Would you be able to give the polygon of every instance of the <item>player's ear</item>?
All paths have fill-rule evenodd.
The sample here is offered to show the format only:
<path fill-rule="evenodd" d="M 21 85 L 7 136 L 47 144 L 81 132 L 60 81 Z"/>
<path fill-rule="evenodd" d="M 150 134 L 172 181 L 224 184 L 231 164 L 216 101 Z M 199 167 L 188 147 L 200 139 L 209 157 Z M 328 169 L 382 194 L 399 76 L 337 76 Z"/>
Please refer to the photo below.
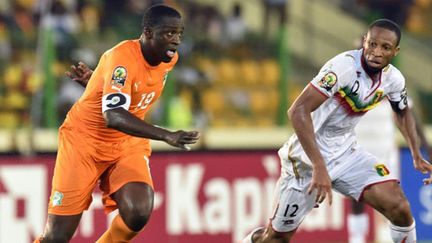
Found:
<path fill-rule="evenodd" d="M 365 47 L 366 39 L 366 35 L 364 35 L 362 39 L 362 47 L 364 48 Z"/>
<path fill-rule="evenodd" d="M 153 32 L 151 28 L 149 27 L 144 27 L 143 32 L 144 33 L 142 33 L 145 38 L 147 39 L 151 39 L 153 34 Z"/>
<path fill-rule="evenodd" d="M 398 45 L 395 49 L 395 53 L 394 56 L 397 56 L 399 52 L 400 48 Z"/>

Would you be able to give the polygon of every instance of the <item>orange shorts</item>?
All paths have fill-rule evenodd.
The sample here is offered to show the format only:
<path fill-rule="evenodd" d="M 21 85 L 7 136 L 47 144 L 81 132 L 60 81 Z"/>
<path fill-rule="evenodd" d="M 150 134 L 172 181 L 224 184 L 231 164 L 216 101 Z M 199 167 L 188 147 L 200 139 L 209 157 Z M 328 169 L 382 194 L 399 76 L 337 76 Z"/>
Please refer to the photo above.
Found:
<path fill-rule="evenodd" d="M 80 214 L 89 207 L 92 200 L 92 193 L 99 181 L 99 186 L 103 193 L 103 203 L 105 208 L 105 212 L 108 213 L 118 208 L 115 202 L 110 196 L 128 182 L 143 182 L 149 185 L 153 188 L 153 184 L 149 168 L 149 161 L 150 149 L 147 141 L 141 138 L 131 137 L 119 143 L 107 143 L 95 140 L 85 135 L 86 133 L 70 127 L 61 127 L 59 137 L 59 145 L 52 183 L 52 190 L 48 208 L 48 213 L 58 215 L 73 215 Z"/>

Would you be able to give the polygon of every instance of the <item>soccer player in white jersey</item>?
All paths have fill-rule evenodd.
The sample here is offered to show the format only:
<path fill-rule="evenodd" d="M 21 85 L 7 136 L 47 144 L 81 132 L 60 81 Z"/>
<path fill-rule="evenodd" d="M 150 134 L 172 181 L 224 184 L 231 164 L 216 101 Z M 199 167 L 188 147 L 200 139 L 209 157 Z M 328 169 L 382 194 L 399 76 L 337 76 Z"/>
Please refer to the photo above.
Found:
<path fill-rule="evenodd" d="M 397 180 L 377 158 L 356 144 L 354 128 L 363 114 L 374 107 L 385 97 L 389 100 L 401 127 L 401 131 L 408 143 L 413 159 L 413 164 L 416 169 L 425 174 L 432 171 L 432 165 L 422 157 L 416 137 L 415 123 L 412 115 L 407 106 L 405 80 L 400 71 L 389 63 L 398 54 L 401 35 L 398 25 L 388 19 L 380 19 L 371 24 L 365 37 L 362 49 L 344 52 L 329 60 L 322 68 L 318 74 L 302 92 L 288 110 L 288 114 L 295 132 L 279 151 L 282 167 L 281 176 L 276 187 L 275 205 L 274 214 L 267 227 L 252 231 L 242 242 L 247 243 L 276 243 L 289 242 L 305 216 L 318 204 L 322 203 L 327 196 L 330 205 L 332 201 L 332 188 L 342 194 L 364 202 L 380 212 L 391 222 L 391 236 L 394 242 L 412 243 L 416 241 L 415 223 L 411 213 L 409 203 L 405 197 Z M 432 183 L 432 175 L 422 182 L 428 184 Z"/>

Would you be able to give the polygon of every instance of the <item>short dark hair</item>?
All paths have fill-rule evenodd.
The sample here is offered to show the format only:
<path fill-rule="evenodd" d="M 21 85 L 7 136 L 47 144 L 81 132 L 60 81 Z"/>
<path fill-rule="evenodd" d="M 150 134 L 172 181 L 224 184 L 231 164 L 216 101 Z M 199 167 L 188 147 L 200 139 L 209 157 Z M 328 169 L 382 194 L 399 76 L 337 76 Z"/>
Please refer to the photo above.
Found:
<path fill-rule="evenodd" d="M 388 19 L 378 19 L 370 24 L 368 30 L 370 31 L 373 27 L 377 27 L 384 28 L 391 31 L 395 33 L 397 37 L 397 41 L 396 46 L 400 46 L 399 45 L 401 38 L 401 31 L 399 25 L 392 21 Z"/>
<path fill-rule="evenodd" d="M 157 4 L 159 5 L 154 5 L 147 9 L 143 17 L 142 22 L 142 27 L 144 28 L 149 27 L 153 27 L 161 23 L 164 18 L 166 17 L 170 17 L 181 18 L 181 16 L 179 12 L 173 8 L 165 5 Z"/>

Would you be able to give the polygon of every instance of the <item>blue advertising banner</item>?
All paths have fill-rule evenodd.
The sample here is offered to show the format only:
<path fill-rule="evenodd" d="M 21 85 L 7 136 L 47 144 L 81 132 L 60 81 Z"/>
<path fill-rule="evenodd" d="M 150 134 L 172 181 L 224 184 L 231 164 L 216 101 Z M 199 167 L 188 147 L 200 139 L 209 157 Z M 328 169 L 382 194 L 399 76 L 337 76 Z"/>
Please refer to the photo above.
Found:
<path fill-rule="evenodd" d="M 432 241 L 432 185 L 424 186 L 422 180 L 428 176 L 422 174 L 418 171 L 414 169 L 410 152 L 408 148 L 402 148 L 400 153 L 401 165 L 401 185 L 411 205 L 413 215 L 416 221 L 417 239 L 419 241 Z"/>

